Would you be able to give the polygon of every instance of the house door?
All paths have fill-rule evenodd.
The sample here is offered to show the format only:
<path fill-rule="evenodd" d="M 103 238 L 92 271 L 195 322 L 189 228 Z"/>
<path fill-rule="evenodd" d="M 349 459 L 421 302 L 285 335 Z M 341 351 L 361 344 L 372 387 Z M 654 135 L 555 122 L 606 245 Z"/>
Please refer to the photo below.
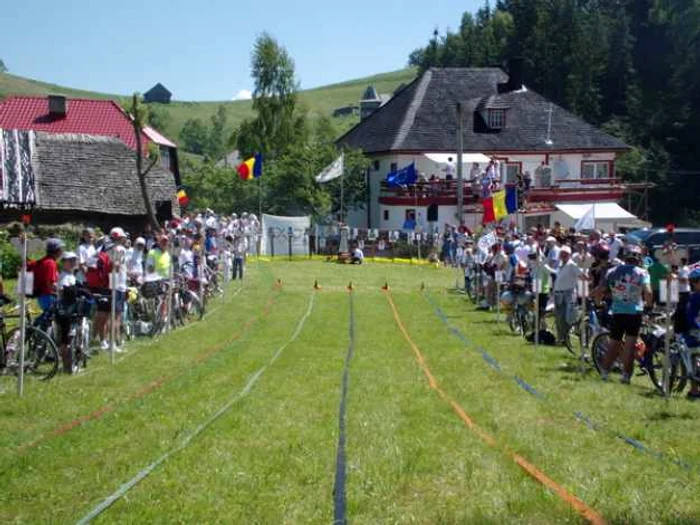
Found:
<path fill-rule="evenodd" d="M 438 222 L 438 205 L 436 204 L 432 204 L 428 207 L 427 212 L 427 218 L 428 222 Z"/>

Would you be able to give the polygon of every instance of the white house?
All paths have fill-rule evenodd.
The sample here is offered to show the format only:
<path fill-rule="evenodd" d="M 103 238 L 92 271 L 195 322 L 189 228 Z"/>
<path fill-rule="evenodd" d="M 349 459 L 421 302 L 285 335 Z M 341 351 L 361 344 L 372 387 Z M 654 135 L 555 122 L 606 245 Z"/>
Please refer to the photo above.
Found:
<path fill-rule="evenodd" d="M 517 218 L 521 227 L 559 220 L 565 226 L 570 225 L 594 203 L 605 203 L 606 217 L 597 218 L 612 226 L 632 225 L 638 220 L 617 204 L 630 189 L 615 177 L 615 158 L 629 149 L 627 145 L 526 88 L 522 83 L 521 62 L 511 61 L 509 76 L 500 68 L 459 68 L 429 69 L 339 139 L 338 144 L 361 149 L 372 161 L 368 176 L 368 208 L 349 214 L 351 226 L 399 230 L 410 216 L 424 229 L 439 228 L 443 223 L 458 224 L 456 182 L 453 174 L 457 156 L 458 133 L 457 104 L 462 104 L 465 196 L 464 224 L 472 228 L 480 224 L 483 212 L 480 196 L 472 175 L 485 168 L 487 157 L 498 159 L 502 182 L 515 184 L 519 173 L 529 173 L 532 181 Z M 384 182 L 388 173 L 407 166 L 413 162 L 423 181 L 437 178 L 441 180 L 419 183 L 416 188 L 388 188 Z M 482 161 L 473 172 L 473 159 Z"/>

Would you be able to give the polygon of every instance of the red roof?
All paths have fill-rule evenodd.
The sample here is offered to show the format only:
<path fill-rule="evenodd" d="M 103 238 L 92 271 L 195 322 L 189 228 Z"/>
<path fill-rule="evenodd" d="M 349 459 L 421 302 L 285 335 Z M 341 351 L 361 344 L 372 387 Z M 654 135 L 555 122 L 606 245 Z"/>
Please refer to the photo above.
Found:
<path fill-rule="evenodd" d="M 136 142 L 131 121 L 129 117 L 116 102 L 108 100 L 98 100 L 71 98 L 66 99 L 67 110 L 65 117 L 55 117 L 49 114 L 49 108 L 48 97 L 12 96 L 0 103 L 0 128 L 41 131 L 52 133 L 65 133 L 84 134 L 113 137 L 121 140 L 133 151 L 136 147 Z M 147 150 L 148 138 L 143 135 L 143 148 Z"/>

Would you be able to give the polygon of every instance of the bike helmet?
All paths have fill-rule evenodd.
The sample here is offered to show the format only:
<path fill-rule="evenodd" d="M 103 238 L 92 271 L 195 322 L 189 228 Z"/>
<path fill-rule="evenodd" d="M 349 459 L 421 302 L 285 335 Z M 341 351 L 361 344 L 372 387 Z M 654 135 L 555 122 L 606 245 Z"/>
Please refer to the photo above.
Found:
<path fill-rule="evenodd" d="M 700 281 L 700 266 L 695 268 L 690 272 L 689 276 L 689 280 L 694 282 L 696 281 Z"/>
<path fill-rule="evenodd" d="M 629 260 L 638 261 L 642 256 L 642 250 L 640 246 L 635 244 L 629 244 L 624 251 L 624 257 L 625 261 Z"/>

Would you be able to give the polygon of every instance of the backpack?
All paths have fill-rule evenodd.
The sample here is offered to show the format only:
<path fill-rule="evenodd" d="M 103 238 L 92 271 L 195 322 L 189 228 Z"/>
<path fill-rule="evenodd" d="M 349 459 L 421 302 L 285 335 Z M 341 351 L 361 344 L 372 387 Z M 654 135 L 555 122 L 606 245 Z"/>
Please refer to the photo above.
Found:
<path fill-rule="evenodd" d="M 36 266 L 38 261 L 34 260 L 27 260 L 26 266 L 26 270 L 27 274 L 31 273 L 34 275 L 33 284 L 33 290 L 31 295 L 26 295 L 26 297 L 31 298 L 35 298 L 39 296 L 39 288 L 38 283 L 35 272 Z M 18 289 L 21 287 L 18 283 Z"/>
<path fill-rule="evenodd" d="M 109 279 L 112 268 L 112 263 L 107 253 L 103 250 L 97 253 L 97 261 L 95 266 L 87 269 L 86 276 L 87 285 L 91 288 L 109 289 Z"/>

